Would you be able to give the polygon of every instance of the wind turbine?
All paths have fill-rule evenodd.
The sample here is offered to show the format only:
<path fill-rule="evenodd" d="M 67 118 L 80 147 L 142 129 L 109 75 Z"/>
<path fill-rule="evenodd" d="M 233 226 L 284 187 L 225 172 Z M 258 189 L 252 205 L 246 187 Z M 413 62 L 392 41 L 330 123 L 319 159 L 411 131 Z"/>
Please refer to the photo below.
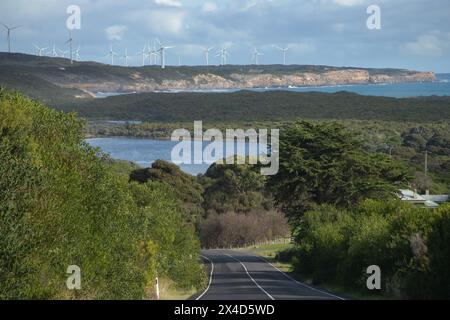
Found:
<path fill-rule="evenodd" d="M 64 51 L 59 49 L 56 49 L 60 52 L 61 56 L 61 57 L 65 58 L 68 53 L 68 51 Z"/>
<path fill-rule="evenodd" d="M 76 60 L 78 61 L 81 60 L 81 57 L 79 53 L 80 49 L 80 46 L 78 46 L 78 48 L 74 51 L 75 59 Z"/>
<path fill-rule="evenodd" d="M 259 56 L 265 55 L 264 54 L 260 52 L 255 48 L 254 51 L 252 59 L 252 61 L 254 61 L 256 66 L 257 65 L 259 64 Z"/>
<path fill-rule="evenodd" d="M 284 48 L 277 46 L 274 47 L 283 52 L 283 65 L 286 65 L 286 55 L 288 50 L 290 50 L 290 47 L 289 46 Z"/>
<path fill-rule="evenodd" d="M 37 52 L 37 56 L 41 56 L 40 57 L 42 56 L 44 51 L 48 49 L 47 47 L 43 48 L 40 47 L 34 44 L 35 49 L 36 47 Z"/>
<path fill-rule="evenodd" d="M 121 57 L 125 59 L 125 64 L 128 68 L 129 65 L 128 60 L 132 59 L 130 58 L 132 57 L 128 56 L 128 50 L 126 47 L 124 56 Z"/>
<path fill-rule="evenodd" d="M 220 57 L 221 59 L 221 66 L 223 66 L 227 64 L 227 59 L 229 55 L 228 50 L 226 47 L 223 47 L 216 55 L 216 57 Z"/>
<path fill-rule="evenodd" d="M 0 23 L 6 28 L 7 32 L 7 36 L 8 48 L 8 53 L 11 53 L 11 31 L 17 29 L 21 27 L 21 26 L 10 27 L 3 23 Z"/>
<path fill-rule="evenodd" d="M 166 65 L 165 56 L 165 52 L 167 49 L 171 49 L 176 47 L 174 46 L 164 46 L 157 38 L 158 45 L 159 43 L 160 49 L 158 51 L 160 55 L 161 59 L 161 68 L 164 69 L 165 69 Z"/>
<path fill-rule="evenodd" d="M 150 44 L 149 46 L 148 44 L 148 49 L 147 54 L 149 59 L 149 63 L 150 65 L 154 65 L 157 64 L 157 59 L 158 53 L 156 47 L 156 40 L 153 45 L 153 51 Z M 153 57 L 155 57 L 154 59 L 154 63 L 153 61 Z"/>
<path fill-rule="evenodd" d="M 142 56 L 142 66 L 145 66 L 145 60 L 147 55 L 146 50 L 146 46 L 144 46 L 141 52 L 138 53 L 139 56 Z"/>
<path fill-rule="evenodd" d="M 114 56 L 115 56 L 119 55 L 117 53 L 113 51 L 113 48 L 111 44 L 110 49 L 110 51 L 108 53 L 106 57 L 111 57 L 111 65 L 114 65 Z"/>
<path fill-rule="evenodd" d="M 211 47 L 209 48 L 204 48 L 203 53 L 204 51 L 205 56 L 205 60 L 206 66 L 209 66 L 209 55 L 210 51 L 215 47 Z"/>
<path fill-rule="evenodd" d="M 72 34 L 69 30 L 69 38 L 66 42 L 66 44 L 69 44 L 69 51 L 70 63 L 73 64 L 73 52 L 72 47 L 73 41 Z"/>
<path fill-rule="evenodd" d="M 52 51 L 49 52 L 49 54 L 53 57 L 57 57 L 59 56 L 57 50 L 56 46 L 57 45 L 53 44 Z"/>

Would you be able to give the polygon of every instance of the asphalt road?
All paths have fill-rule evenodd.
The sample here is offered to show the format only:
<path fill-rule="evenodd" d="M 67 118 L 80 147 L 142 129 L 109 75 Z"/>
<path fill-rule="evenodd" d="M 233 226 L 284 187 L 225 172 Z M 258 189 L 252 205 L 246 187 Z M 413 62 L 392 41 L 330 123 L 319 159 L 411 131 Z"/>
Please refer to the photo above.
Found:
<path fill-rule="evenodd" d="M 295 280 L 272 265 L 263 258 L 245 252 L 224 250 L 207 250 L 202 252 L 202 256 L 208 267 L 210 279 L 208 288 L 195 299 L 200 300 L 336 300 L 342 298 L 335 295 L 299 282 Z"/>

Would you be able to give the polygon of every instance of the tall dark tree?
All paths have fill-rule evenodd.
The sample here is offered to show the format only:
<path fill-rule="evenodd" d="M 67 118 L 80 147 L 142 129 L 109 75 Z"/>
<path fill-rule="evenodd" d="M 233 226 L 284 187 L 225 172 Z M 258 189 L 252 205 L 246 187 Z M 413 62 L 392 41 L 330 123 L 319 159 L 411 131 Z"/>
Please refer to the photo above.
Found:
<path fill-rule="evenodd" d="M 366 152 L 362 146 L 362 141 L 358 140 L 352 132 L 348 131 L 341 125 L 336 123 L 320 124 L 315 124 L 308 122 L 299 122 L 288 127 L 280 133 L 280 169 L 278 174 L 270 178 L 269 185 L 273 191 L 276 203 L 292 222 L 301 218 L 306 211 L 318 204 L 330 204 L 340 207 L 346 207 L 359 202 L 365 198 L 378 198 L 393 197 L 397 188 L 408 180 L 407 171 L 400 163 L 394 161 L 388 155 Z"/>

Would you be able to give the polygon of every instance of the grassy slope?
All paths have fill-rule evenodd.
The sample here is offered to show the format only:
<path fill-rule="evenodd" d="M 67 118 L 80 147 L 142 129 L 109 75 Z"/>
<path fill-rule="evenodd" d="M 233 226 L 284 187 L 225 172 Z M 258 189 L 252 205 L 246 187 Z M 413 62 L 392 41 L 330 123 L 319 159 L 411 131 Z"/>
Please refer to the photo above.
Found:
<path fill-rule="evenodd" d="M 69 102 L 71 104 L 76 102 L 75 96 L 85 94 L 81 91 L 76 89 L 68 89 L 60 87 L 31 74 L 9 71 L 11 72 L 0 72 L 0 85 L 8 89 L 18 91 L 26 95 L 31 98 L 40 100 L 41 102 L 55 106 L 62 105 Z"/>

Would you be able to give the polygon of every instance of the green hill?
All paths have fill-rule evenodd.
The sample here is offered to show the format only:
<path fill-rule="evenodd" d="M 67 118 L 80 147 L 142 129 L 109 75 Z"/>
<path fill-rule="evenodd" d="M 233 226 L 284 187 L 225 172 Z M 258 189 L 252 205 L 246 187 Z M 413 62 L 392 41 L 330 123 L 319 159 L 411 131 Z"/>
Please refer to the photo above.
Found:
<path fill-rule="evenodd" d="M 346 119 L 424 122 L 446 120 L 450 120 L 450 97 L 410 98 L 399 99 L 393 98 L 364 96 L 346 92 L 340 92 L 332 94 L 324 93 L 301 93 L 276 91 L 263 93 L 247 91 L 232 93 L 156 93 L 126 95 L 92 100 L 70 106 L 63 106 L 64 111 L 77 111 L 80 116 L 95 119 L 122 120 L 138 120 L 154 122 L 191 122 L 195 120 L 214 122 L 266 121 L 291 120 L 296 118 L 319 119 Z"/>

